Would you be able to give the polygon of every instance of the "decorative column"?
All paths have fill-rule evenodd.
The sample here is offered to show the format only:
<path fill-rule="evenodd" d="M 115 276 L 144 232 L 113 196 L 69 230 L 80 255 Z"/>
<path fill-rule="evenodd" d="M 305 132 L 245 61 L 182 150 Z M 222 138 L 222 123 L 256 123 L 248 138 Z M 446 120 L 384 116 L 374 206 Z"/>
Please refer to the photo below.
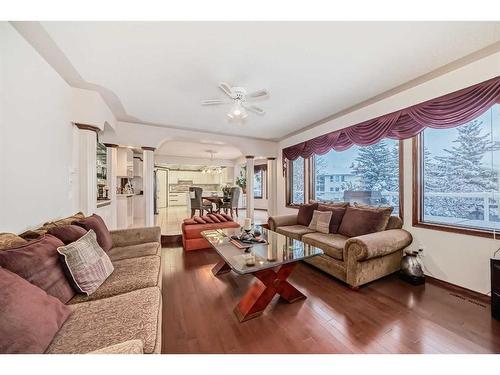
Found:
<path fill-rule="evenodd" d="M 101 130 L 98 128 L 90 125 L 75 123 L 75 126 L 79 129 L 78 133 L 79 145 L 79 203 L 80 209 L 86 216 L 91 215 L 95 212 L 97 205 L 97 182 L 96 163 L 97 141 L 97 133 Z"/>
<path fill-rule="evenodd" d="M 268 157 L 267 160 L 267 172 L 268 194 L 268 208 L 267 212 L 269 217 L 277 215 L 277 163 L 275 157 Z"/>
<path fill-rule="evenodd" d="M 254 156 L 249 155 L 245 156 L 246 160 L 246 217 L 251 219 L 252 225 L 254 222 L 254 196 L 253 192 L 254 186 L 253 181 L 254 183 Z"/>
<path fill-rule="evenodd" d="M 155 226 L 154 213 L 154 152 L 155 148 L 151 147 L 142 147 L 143 153 L 143 187 L 145 207 L 145 226 Z"/>
<path fill-rule="evenodd" d="M 109 222 L 110 229 L 117 229 L 117 151 L 118 145 L 107 143 L 103 143 L 106 147 L 107 155 L 107 185 L 109 189 L 108 192 L 108 197 L 111 201 L 110 207 L 111 211 L 110 220 L 110 224 Z"/>

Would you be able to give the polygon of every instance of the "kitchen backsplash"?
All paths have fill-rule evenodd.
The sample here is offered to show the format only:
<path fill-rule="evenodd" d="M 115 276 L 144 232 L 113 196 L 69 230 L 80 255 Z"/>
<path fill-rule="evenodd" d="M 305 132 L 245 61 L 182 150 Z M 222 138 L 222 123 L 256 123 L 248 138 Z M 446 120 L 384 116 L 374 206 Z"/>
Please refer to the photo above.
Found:
<path fill-rule="evenodd" d="M 217 184 L 194 184 L 190 186 L 195 186 L 200 187 L 205 191 L 217 191 L 221 190 L 221 185 Z M 189 185 L 181 184 L 170 184 L 169 186 L 170 192 L 185 192 L 189 191 Z"/>

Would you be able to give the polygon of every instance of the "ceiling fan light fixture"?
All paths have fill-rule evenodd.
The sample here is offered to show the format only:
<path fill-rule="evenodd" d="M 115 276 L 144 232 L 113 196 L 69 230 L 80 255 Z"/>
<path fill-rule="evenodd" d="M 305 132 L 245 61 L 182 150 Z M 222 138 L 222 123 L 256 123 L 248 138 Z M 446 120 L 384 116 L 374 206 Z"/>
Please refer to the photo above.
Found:
<path fill-rule="evenodd" d="M 232 120 L 242 120 L 249 116 L 248 115 L 248 114 L 244 107 L 241 105 L 241 101 L 236 99 L 235 103 L 228 114 L 226 115 Z"/>

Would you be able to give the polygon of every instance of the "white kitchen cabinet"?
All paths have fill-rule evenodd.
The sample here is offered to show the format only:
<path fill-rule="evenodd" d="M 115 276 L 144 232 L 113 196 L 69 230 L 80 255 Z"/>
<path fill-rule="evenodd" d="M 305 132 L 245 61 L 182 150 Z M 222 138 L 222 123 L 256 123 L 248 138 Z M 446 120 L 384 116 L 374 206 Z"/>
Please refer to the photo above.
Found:
<path fill-rule="evenodd" d="M 135 157 L 133 159 L 133 171 L 134 177 L 142 177 L 143 175 L 143 163 L 139 158 Z"/>
<path fill-rule="evenodd" d="M 122 177 L 131 178 L 134 176 L 133 155 L 133 151 L 127 148 L 119 147 L 117 150 L 117 177 Z"/>
<path fill-rule="evenodd" d="M 137 219 L 144 219 L 145 217 L 145 204 L 144 195 L 134 195 L 133 199 L 134 213 L 134 218 Z"/>
<path fill-rule="evenodd" d="M 170 192 L 169 195 L 169 205 L 170 207 L 175 206 L 186 206 L 187 204 L 187 198 L 189 193 L 182 192 L 180 193 L 174 193 Z"/>

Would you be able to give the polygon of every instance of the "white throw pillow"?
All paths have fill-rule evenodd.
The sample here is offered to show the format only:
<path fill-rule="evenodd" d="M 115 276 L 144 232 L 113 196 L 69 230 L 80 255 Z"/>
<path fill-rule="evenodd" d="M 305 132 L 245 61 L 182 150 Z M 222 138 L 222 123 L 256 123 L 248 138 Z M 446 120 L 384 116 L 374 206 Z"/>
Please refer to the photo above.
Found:
<path fill-rule="evenodd" d="M 308 227 L 312 230 L 322 233 L 329 233 L 329 226 L 332 215 L 332 211 L 324 211 L 314 210 L 312 219 Z"/>

